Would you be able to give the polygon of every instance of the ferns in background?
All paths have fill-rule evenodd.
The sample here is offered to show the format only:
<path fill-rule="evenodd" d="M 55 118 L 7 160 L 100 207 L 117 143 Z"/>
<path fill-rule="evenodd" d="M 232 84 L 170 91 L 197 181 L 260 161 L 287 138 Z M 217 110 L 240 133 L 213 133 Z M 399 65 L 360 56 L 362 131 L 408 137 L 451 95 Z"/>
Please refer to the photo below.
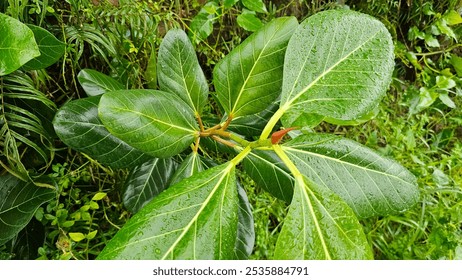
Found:
<path fill-rule="evenodd" d="M 0 78 L 0 96 L 1 100 L 0 115 L 0 163 L 7 171 L 24 180 L 30 179 L 27 168 L 31 168 L 39 162 L 44 163 L 45 167 L 49 166 L 52 158 L 52 142 L 53 132 L 45 128 L 44 122 L 51 121 L 45 116 L 47 110 L 53 112 L 56 108 L 54 103 L 45 96 L 41 91 L 37 90 L 32 79 L 21 71 L 17 71 Z"/>

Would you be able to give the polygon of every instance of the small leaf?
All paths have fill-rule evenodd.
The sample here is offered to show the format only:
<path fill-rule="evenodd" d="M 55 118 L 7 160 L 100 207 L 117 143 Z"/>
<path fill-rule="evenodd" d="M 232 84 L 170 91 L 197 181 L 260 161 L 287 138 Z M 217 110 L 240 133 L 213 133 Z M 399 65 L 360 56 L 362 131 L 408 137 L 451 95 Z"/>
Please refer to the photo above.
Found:
<path fill-rule="evenodd" d="M 313 134 L 301 135 L 281 146 L 303 175 L 312 179 L 314 183 L 323 187 L 329 188 L 346 202 L 360 218 L 364 218 L 375 215 L 385 215 L 402 212 L 415 204 L 419 197 L 419 191 L 417 187 L 415 176 L 395 161 L 382 157 L 376 152 L 353 141 L 340 137 L 324 134 Z"/>
<path fill-rule="evenodd" d="M 26 25 L 31 29 L 34 34 L 35 40 L 37 42 L 39 50 L 41 54 L 40 56 L 34 58 L 26 63 L 23 67 L 24 70 L 37 70 L 46 68 L 52 65 L 58 61 L 64 54 L 65 50 L 65 43 L 59 40 L 52 34 L 48 31 L 38 26 L 32 25 Z"/>
<path fill-rule="evenodd" d="M 459 77 L 462 77 L 462 58 L 454 54 L 451 54 L 451 57 L 450 62 L 454 68 L 456 72 Z"/>
<path fill-rule="evenodd" d="M 107 196 L 107 193 L 101 192 L 96 193 L 94 196 L 93 196 L 91 200 L 93 201 L 97 201 L 101 200 Z"/>
<path fill-rule="evenodd" d="M 220 104 L 224 109 L 228 116 L 235 118 L 242 116 L 258 113 L 268 107 L 280 95 L 280 91 L 282 80 L 282 69 L 285 51 L 287 43 L 298 23 L 294 17 L 282 17 L 272 21 L 255 33 L 250 36 L 216 65 L 213 72 L 213 79 L 217 94 L 217 98 Z"/>
<path fill-rule="evenodd" d="M 127 222 L 124 226 L 110 241 L 100 254 L 97 259 L 233 259 L 237 234 L 238 214 L 238 197 L 235 179 L 235 166 L 231 163 L 226 163 L 196 174 L 189 178 L 168 188 L 144 207 Z"/>
<path fill-rule="evenodd" d="M 69 236 L 73 241 L 78 242 L 83 240 L 87 237 L 82 233 L 78 232 L 69 232 Z"/>
<path fill-rule="evenodd" d="M 125 207 L 133 213 L 137 212 L 145 205 L 170 185 L 170 181 L 176 169 L 176 162 L 171 158 L 164 159 L 154 158 L 134 168 L 130 173 L 124 184 L 122 195 L 122 200 Z"/>
<path fill-rule="evenodd" d="M 230 8 L 240 0 L 224 0 L 223 2 L 224 8 L 228 9 Z"/>
<path fill-rule="evenodd" d="M 449 97 L 447 93 L 443 93 L 439 95 L 439 99 L 447 106 L 451 108 L 456 108 L 456 105 L 453 100 Z"/>
<path fill-rule="evenodd" d="M 381 22 L 367 15 L 348 10 L 330 10 L 317 13 L 301 23 L 289 41 L 284 62 L 284 74 L 281 100 L 282 122 L 285 127 L 300 126 L 305 122 L 312 123 L 309 117 L 313 114 L 344 121 L 353 120 L 373 110 L 385 93 L 391 81 L 391 77 L 394 64 L 393 43 L 389 32 Z"/>
<path fill-rule="evenodd" d="M 339 260 L 350 259 L 373 259 L 372 251 L 360 224 L 353 212 L 340 198 L 327 188 L 316 184 L 304 177 L 295 182 L 294 196 L 277 241 L 274 256 L 275 259 L 335 259 Z"/>
<path fill-rule="evenodd" d="M 107 93 L 102 96 L 99 105 L 99 117 L 107 129 L 114 135 L 127 143 L 131 146 L 155 157 L 164 158 L 170 157 L 179 153 L 186 149 L 194 140 L 198 135 L 199 129 L 193 114 L 186 103 L 176 96 L 166 92 L 153 90 L 122 90 Z"/>
<path fill-rule="evenodd" d="M 265 5 L 262 0 L 242 0 L 242 4 L 249 10 L 261 13 L 267 13 L 267 10 Z"/>
<path fill-rule="evenodd" d="M 8 174 L 0 177 L 0 245 L 2 245 L 12 238 L 17 234 L 27 225 L 34 215 L 39 206 L 55 197 L 55 191 L 52 189 L 34 186 L 34 183 L 21 181 L 12 175 Z"/>
<path fill-rule="evenodd" d="M 199 64 L 195 51 L 189 39 L 184 31 L 179 29 L 174 29 L 169 31 L 162 41 L 159 48 L 158 61 L 158 78 L 160 90 L 173 93 L 179 97 L 189 105 L 195 113 L 196 116 L 199 116 L 207 101 L 208 91 L 208 83 Z"/>
<path fill-rule="evenodd" d="M 439 87 L 437 88 L 447 90 L 455 87 L 456 86 L 456 82 L 452 79 L 448 77 L 444 76 L 437 76 L 436 79 L 436 87 Z"/>
<path fill-rule="evenodd" d="M 433 47 L 436 48 L 440 47 L 439 41 L 432 35 L 427 33 L 424 37 L 425 42 L 429 47 Z"/>
<path fill-rule="evenodd" d="M 208 2 L 192 20 L 189 27 L 190 31 L 189 36 L 193 42 L 198 43 L 208 38 L 213 31 L 213 25 L 216 21 L 216 16 L 213 14 L 211 14 L 206 11 L 209 6 L 213 6 L 218 9 L 216 2 L 210 1 L 212 2 Z"/>
<path fill-rule="evenodd" d="M 87 240 L 90 240 L 94 239 L 98 231 L 99 230 L 95 230 L 90 232 L 86 235 Z"/>
<path fill-rule="evenodd" d="M 458 24 L 462 23 L 462 18 L 460 14 L 456 11 L 455 10 L 451 10 L 449 11 L 443 15 L 443 19 L 446 21 L 449 26 Z"/>
<path fill-rule="evenodd" d="M 14 71 L 35 57 L 40 55 L 39 47 L 37 45 L 35 41 L 33 32 L 24 24 L 17 20 L 2 13 L 0 13 L 0 33 L 2 37 L 0 41 L 0 76 L 6 75 Z"/>
<path fill-rule="evenodd" d="M 88 96 L 96 96 L 101 95 L 107 92 L 112 91 L 125 89 L 124 85 L 119 82 L 113 78 L 95 70 L 89 69 L 84 69 L 79 72 L 77 77 L 80 84 Z"/>
<path fill-rule="evenodd" d="M 157 64 L 156 51 L 154 46 L 152 46 L 151 53 L 146 69 L 144 73 L 144 77 L 147 83 L 148 88 L 153 89 L 157 89 Z"/>
<path fill-rule="evenodd" d="M 256 17 L 255 12 L 251 12 L 247 10 L 245 10 L 239 15 L 238 15 L 236 19 L 239 26 L 245 29 L 245 30 L 253 32 L 258 30 L 259 29 L 263 26 L 263 24 L 260 19 Z"/>
<path fill-rule="evenodd" d="M 133 148 L 121 140 L 109 133 L 100 120 L 98 116 L 98 106 L 101 96 L 94 96 L 80 99 L 69 102 L 62 107 L 57 113 L 54 119 L 53 123 L 56 133 L 65 144 L 76 150 L 87 154 L 102 163 L 115 168 L 123 168 L 135 166 L 150 159 L 151 157 Z"/>

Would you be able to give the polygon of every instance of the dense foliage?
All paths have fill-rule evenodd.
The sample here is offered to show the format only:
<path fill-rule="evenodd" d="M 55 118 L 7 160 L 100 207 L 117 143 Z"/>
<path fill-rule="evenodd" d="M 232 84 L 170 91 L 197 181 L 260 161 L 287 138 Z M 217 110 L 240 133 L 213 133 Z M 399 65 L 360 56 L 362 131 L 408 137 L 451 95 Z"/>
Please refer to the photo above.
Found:
<path fill-rule="evenodd" d="M 5 35 L 0 44 L 0 165 L 0 254 L 3 259 L 182 258 L 311 258 L 462 259 L 461 205 L 462 137 L 461 91 L 462 63 L 460 45 L 462 5 L 457 1 L 250 1 L 239 0 L 223 1 L 48 1 L 5 1 L 0 4 L 0 33 Z M 154 243 L 139 242 L 145 234 L 162 237 Z M 361 30 L 351 36 L 348 29 Z"/>

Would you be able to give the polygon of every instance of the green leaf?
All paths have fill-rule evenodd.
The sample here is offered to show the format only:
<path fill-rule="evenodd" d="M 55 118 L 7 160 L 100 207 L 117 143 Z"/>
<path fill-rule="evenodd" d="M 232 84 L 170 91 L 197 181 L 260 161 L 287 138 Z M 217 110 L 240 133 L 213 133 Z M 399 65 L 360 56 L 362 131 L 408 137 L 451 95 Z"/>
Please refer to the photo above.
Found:
<path fill-rule="evenodd" d="M 125 86 L 123 84 L 111 77 L 95 70 L 89 69 L 84 69 L 79 72 L 77 77 L 80 84 L 88 96 L 96 96 L 101 95 L 107 92 L 112 91 L 125 89 Z"/>
<path fill-rule="evenodd" d="M 0 41 L 0 76 L 6 75 L 14 71 L 35 57 L 40 55 L 39 47 L 37 45 L 35 41 L 33 32 L 24 24 L 17 20 L 4 14 L 0 13 L 0 33 L 2 37 Z"/>
<path fill-rule="evenodd" d="M 446 12 L 443 18 L 445 20 L 449 26 L 458 24 L 462 23 L 462 18 L 460 14 L 457 11 L 453 10 L 449 10 L 451 11 Z"/>
<path fill-rule="evenodd" d="M 73 241 L 78 242 L 84 240 L 86 238 L 84 234 L 79 232 L 69 232 L 69 236 Z"/>
<path fill-rule="evenodd" d="M 96 230 L 89 232 L 86 236 L 87 239 L 90 240 L 94 239 L 98 231 L 99 230 Z"/>
<path fill-rule="evenodd" d="M 237 236 L 235 246 L 235 258 L 240 260 L 244 260 L 248 259 L 253 250 L 255 240 L 255 236 L 254 221 L 251 206 L 244 188 L 243 188 L 241 184 L 236 181 L 238 190 L 238 196 L 239 200 L 238 209 L 238 217 Z"/>
<path fill-rule="evenodd" d="M 447 90 L 452 88 L 456 86 L 456 82 L 452 79 L 448 77 L 444 76 L 437 76 L 436 79 L 436 85 L 435 85 L 438 89 L 442 89 Z"/>
<path fill-rule="evenodd" d="M 234 163 L 229 162 L 196 174 L 189 178 L 168 188 L 144 207 L 128 221 L 124 227 L 115 235 L 99 255 L 97 259 L 230 259 L 234 258 L 234 250 L 237 234 L 238 214 L 238 194 L 236 188 Z"/>
<path fill-rule="evenodd" d="M 178 183 L 184 179 L 188 178 L 195 174 L 205 170 L 207 166 L 204 162 L 205 159 L 200 156 L 197 152 L 193 152 L 187 156 L 182 162 L 176 170 L 174 174 L 172 175 L 170 184 L 172 185 Z"/>
<path fill-rule="evenodd" d="M 27 182 L 21 181 L 12 175 L 8 174 L 0 177 L 0 245 L 2 245 L 19 233 L 29 222 L 40 205 L 54 198 L 56 192 L 52 189 L 35 186 L 32 182 Z"/>
<path fill-rule="evenodd" d="M 223 0 L 223 4 L 224 8 L 228 9 L 230 8 L 240 0 Z"/>
<path fill-rule="evenodd" d="M 213 25 L 216 21 L 216 15 L 208 13 L 207 10 L 209 8 L 214 9 L 218 8 L 217 4 L 211 1 L 206 4 L 201 10 L 192 20 L 190 24 L 190 31 L 189 36 L 193 42 L 198 43 L 208 38 L 213 31 Z"/>
<path fill-rule="evenodd" d="M 288 156 L 294 163 L 303 175 L 309 178 L 318 185 L 329 188 L 346 202 L 361 219 L 374 215 L 386 215 L 400 212 L 409 208 L 418 201 L 419 195 L 415 176 L 395 161 L 381 156 L 376 152 L 351 140 L 340 137 L 323 134 L 308 134 L 301 135 L 281 146 Z"/>
<path fill-rule="evenodd" d="M 194 49 L 189 39 L 184 31 L 179 29 L 173 29 L 168 32 L 160 44 L 158 56 L 158 79 L 160 90 L 173 93 L 179 97 L 190 106 L 198 117 L 207 101 L 208 91 L 208 83 L 200 66 Z"/>
<path fill-rule="evenodd" d="M 155 46 L 156 45 L 152 44 L 150 57 L 144 73 L 144 77 L 146 81 L 148 88 L 153 89 L 157 89 L 157 60 Z"/>
<path fill-rule="evenodd" d="M 59 40 L 52 34 L 48 31 L 40 27 L 33 25 L 26 25 L 31 29 L 33 33 L 38 46 L 40 52 L 40 56 L 34 58 L 26 63 L 23 67 L 24 70 L 37 70 L 46 68 L 52 65 L 58 61 L 64 54 L 65 50 L 65 43 Z"/>
<path fill-rule="evenodd" d="M 450 62 L 454 68 L 456 72 L 458 77 L 462 77 L 462 58 L 454 54 L 451 54 Z"/>
<path fill-rule="evenodd" d="M 311 124 L 310 115 L 315 114 L 339 120 L 353 120 L 368 113 L 375 108 L 385 93 L 391 81 L 391 76 L 394 65 L 393 46 L 390 34 L 381 22 L 367 15 L 347 10 L 330 10 L 315 14 L 303 22 L 297 29 L 291 38 L 288 45 L 284 65 L 284 74 L 281 101 L 282 122 L 285 127 L 291 127 L 296 120 L 301 125 L 305 121 Z"/>
<path fill-rule="evenodd" d="M 239 15 L 238 15 L 236 19 L 239 26 L 245 29 L 245 30 L 254 32 L 261 28 L 263 25 L 261 21 L 257 16 L 256 18 L 255 12 L 247 11 L 249 10 L 245 10 Z"/>
<path fill-rule="evenodd" d="M 107 193 L 101 192 L 96 193 L 94 196 L 93 196 L 91 200 L 93 201 L 97 201 L 101 200 L 107 196 Z"/>
<path fill-rule="evenodd" d="M 242 135 L 251 136 L 259 136 L 262 132 L 265 126 L 271 117 L 276 112 L 279 107 L 279 103 L 275 103 L 277 102 L 271 104 L 264 110 L 256 114 L 244 116 L 233 120 L 229 126 L 228 129 Z"/>
<path fill-rule="evenodd" d="M 441 101 L 447 106 L 451 108 L 456 108 L 456 104 L 452 100 L 447 93 L 443 93 L 438 96 Z"/>
<path fill-rule="evenodd" d="M 367 259 L 373 259 L 372 251 L 360 224 L 353 212 L 337 195 L 327 188 L 316 184 L 304 177 L 295 182 L 294 195 L 282 228 L 277 241 L 274 256 L 275 259 Z"/>
<path fill-rule="evenodd" d="M 294 179 L 285 165 L 280 160 L 278 156 L 273 152 L 269 151 L 253 150 L 243 161 L 243 166 L 246 173 L 254 180 L 256 184 L 276 197 L 283 200 L 290 202 L 292 198 L 293 194 Z"/>
<path fill-rule="evenodd" d="M 104 94 L 101 98 L 99 106 L 99 116 L 106 128 L 114 135 L 127 143 L 131 146 L 155 157 L 164 158 L 170 157 L 179 153 L 186 149 L 194 140 L 198 135 L 198 127 L 193 114 L 186 103 L 176 96 L 166 92 L 153 90 L 122 90 L 120 91 L 114 91 Z"/>
<path fill-rule="evenodd" d="M 176 167 L 175 161 L 171 158 L 164 159 L 154 158 L 134 168 L 130 173 L 124 184 L 122 195 L 122 200 L 124 205 L 130 212 L 135 213 L 137 212 L 145 205 L 170 185 L 170 181 L 175 171 Z"/>
<path fill-rule="evenodd" d="M 135 166 L 150 159 L 151 157 L 135 149 L 111 134 L 103 125 L 98 116 L 98 106 L 101 96 L 95 96 L 72 101 L 64 105 L 57 113 L 53 122 L 55 130 L 60 139 L 67 145 L 72 148 L 88 155 L 101 163 L 108 165 L 115 168 L 125 168 Z"/>
<path fill-rule="evenodd" d="M 247 259 L 252 252 L 255 239 L 255 234 L 253 217 L 250 203 L 249 202 L 245 191 L 241 184 L 236 180 L 239 201 L 237 235 L 235 247 L 235 259 Z M 172 185 L 186 178 L 203 171 L 207 168 L 216 165 L 212 162 L 210 162 L 205 158 L 201 156 L 197 153 L 193 152 L 185 159 L 177 170 L 172 179 Z"/>
<path fill-rule="evenodd" d="M 267 13 L 267 10 L 265 5 L 262 0 L 242 0 L 242 4 L 249 10 L 261 13 Z"/>
<path fill-rule="evenodd" d="M 294 17 L 282 17 L 272 21 L 255 33 L 250 36 L 216 65 L 213 72 L 213 80 L 217 94 L 217 98 L 220 104 L 228 115 L 236 118 L 241 116 L 255 114 L 267 108 L 280 94 L 282 79 L 283 61 L 287 43 L 298 23 Z"/>

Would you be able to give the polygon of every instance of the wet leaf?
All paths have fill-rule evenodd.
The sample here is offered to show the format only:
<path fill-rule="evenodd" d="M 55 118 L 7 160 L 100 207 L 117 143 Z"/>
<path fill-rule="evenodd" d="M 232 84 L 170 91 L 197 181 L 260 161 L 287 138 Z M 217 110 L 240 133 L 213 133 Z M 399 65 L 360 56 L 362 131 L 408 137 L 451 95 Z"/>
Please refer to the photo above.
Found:
<path fill-rule="evenodd" d="M 295 121 L 299 125 L 305 122 L 312 123 L 310 115 L 315 114 L 343 121 L 353 120 L 366 114 L 374 109 L 385 93 L 389 85 L 394 64 L 393 45 L 390 34 L 381 22 L 367 15 L 347 10 L 331 10 L 318 13 L 310 17 L 299 26 L 290 40 L 287 49 L 284 65 L 284 74 L 280 109 L 285 113 L 281 119 L 284 126 L 289 127 L 294 126 Z"/>
<path fill-rule="evenodd" d="M 111 240 L 97 258 L 99 259 L 233 259 L 237 235 L 238 219 L 238 193 L 236 188 L 234 163 L 226 163 L 196 174 L 168 188 L 144 207 L 128 221 L 125 225 Z"/>
<path fill-rule="evenodd" d="M 137 212 L 145 205 L 170 185 L 170 181 L 177 167 L 175 161 L 171 158 L 162 159 L 154 158 L 132 169 L 124 184 L 122 195 L 122 200 L 126 208 L 133 213 Z"/>
<path fill-rule="evenodd" d="M 304 177 L 295 181 L 294 195 L 286 218 L 277 242 L 274 255 L 274 259 L 341 259 L 372 259 L 373 255 L 361 225 L 353 212 L 346 203 L 330 190 L 324 186 L 318 185 Z"/>
<path fill-rule="evenodd" d="M 363 218 L 375 215 L 385 215 L 397 213 L 408 209 L 418 201 L 419 195 L 415 176 L 395 161 L 381 156 L 376 152 L 351 140 L 336 136 L 324 134 L 305 134 L 297 137 L 281 146 L 284 151 L 302 173 L 316 184 L 330 189 L 344 200 L 354 211 L 359 217 Z"/>
<path fill-rule="evenodd" d="M 24 24 L 17 20 L 2 13 L 0 13 L 0 33 L 2 37 L 0 41 L 0 76 L 6 75 L 14 71 L 32 59 L 40 55 L 39 47 L 37 45 L 35 41 L 33 32 Z"/>
<path fill-rule="evenodd" d="M 207 101 L 208 91 L 208 83 L 200 66 L 194 49 L 189 39 L 184 31 L 179 29 L 174 29 L 169 31 L 162 41 L 159 49 L 157 71 L 160 90 L 173 93 L 179 97 L 190 106 L 197 116 L 201 114 L 201 112 Z"/>
<path fill-rule="evenodd" d="M 99 105 L 99 116 L 104 125 L 111 133 L 131 146 L 155 157 L 164 158 L 170 157 L 179 153 L 186 149 L 194 140 L 197 136 L 198 127 L 193 113 L 187 104 L 178 97 L 167 92 L 152 90 L 122 90 L 108 92 L 102 96 Z"/>
<path fill-rule="evenodd" d="M 285 51 L 287 43 L 298 23 L 294 17 L 281 17 L 270 22 L 261 29 L 250 36 L 217 64 L 214 69 L 213 76 L 218 101 L 228 115 L 234 118 L 257 113 L 265 109 L 279 96 L 282 82 L 282 69 Z"/>
<path fill-rule="evenodd" d="M 107 92 L 112 91 L 125 89 L 125 86 L 123 84 L 111 77 L 95 70 L 89 69 L 84 69 L 79 72 L 77 77 L 80 84 L 88 96 L 96 96 L 101 95 Z"/>
<path fill-rule="evenodd" d="M 27 182 L 21 181 L 12 175 L 8 174 L 0 177 L 0 245 L 5 243 L 17 234 L 29 223 L 39 206 L 55 197 L 55 191 L 52 189 L 36 186 L 31 182 Z"/>
<path fill-rule="evenodd" d="M 34 58 L 26 63 L 23 67 L 24 70 L 36 70 L 43 69 L 54 64 L 64 55 L 65 49 L 65 43 L 59 40 L 52 34 L 48 31 L 38 26 L 32 25 L 26 25 L 31 29 L 34 34 L 35 40 L 37 42 L 40 53 L 40 56 Z"/>
<path fill-rule="evenodd" d="M 285 165 L 274 152 L 270 151 L 253 150 L 243 161 L 243 166 L 245 171 L 255 182 L 258 186 L 264 189 L 276 197 L 285 201 L 290 202 L 292 198 L 293 194 L 294 179 Z"/>
<path fill-rule="evenodd" d="M 78 151 L 83 152 L 99 162 L 115 168 L 122 168 L 133 167 L 150 159 L 151 157 L 135 149 L 113 135 L 104 127 L 98 116 L 98 106 L 101 96 L 95 96 L 93 97 L 83 98 L 66 103 L 57 113 L 53 121 L 54 129 L 61 140 L 70 147 Z"/>

